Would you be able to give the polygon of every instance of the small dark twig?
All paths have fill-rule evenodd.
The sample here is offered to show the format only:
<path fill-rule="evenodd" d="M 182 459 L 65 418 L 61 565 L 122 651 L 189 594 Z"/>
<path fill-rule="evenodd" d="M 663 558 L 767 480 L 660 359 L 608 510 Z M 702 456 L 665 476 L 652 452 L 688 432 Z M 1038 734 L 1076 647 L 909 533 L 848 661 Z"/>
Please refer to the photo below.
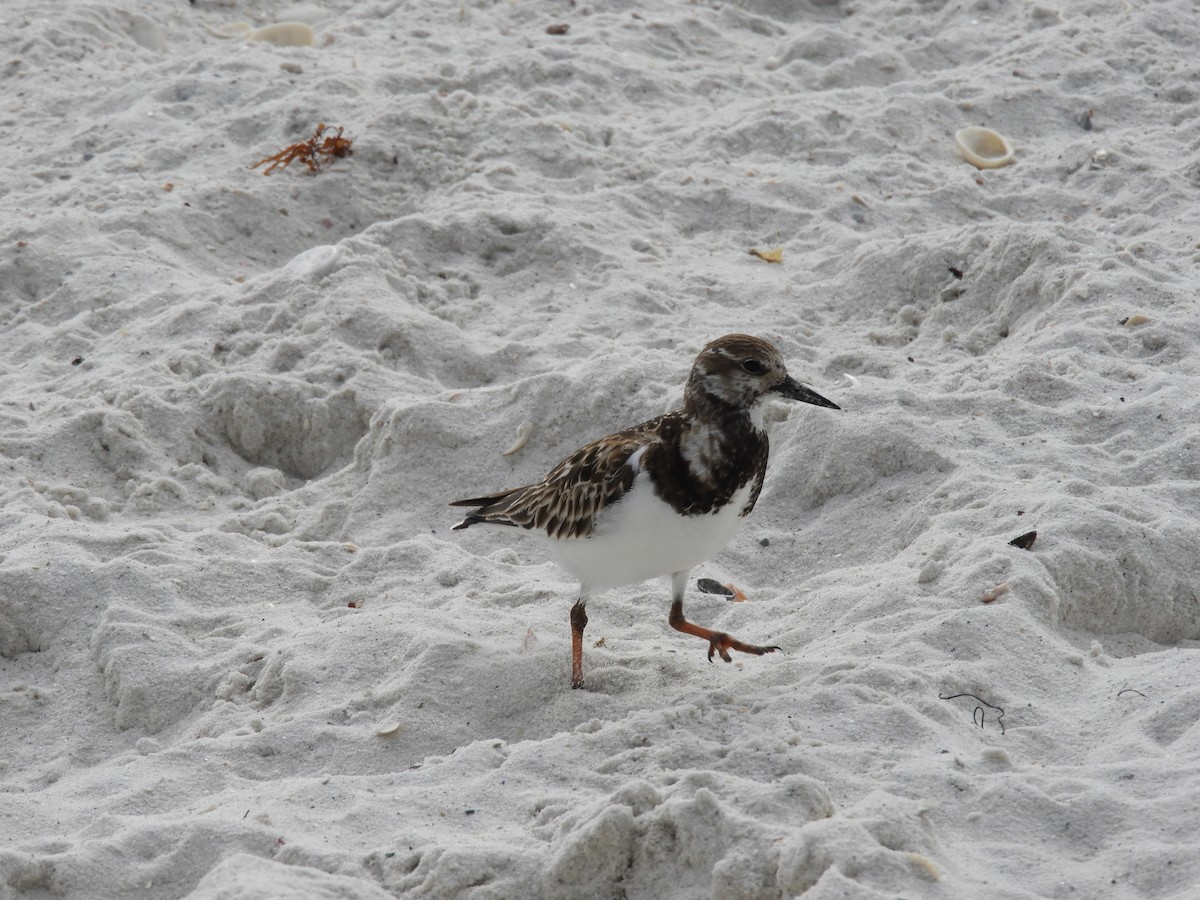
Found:
<path fill-rule="evenodd" d="M 1144 698 L 1146 698 L 1147 695 L 1135 689 L 1123 689 L 1115 696 L 1119 697 L 1125 693 L 1134 693 Z"/>
<path fill-rule="evenodd" d="M 953 700 L 968 696 L 982 705 L 974 707 L 973 716 L 973 722 L 983 729 L 985 722 L 986 713 L 983 707 L 987 707 L 998 712 L 996 720 L 1003 736 L 1006 730 L 1003 720 L 1006 711 L 1001 707 L 991 704 L 974 694 L 968 693 L 961 693 L 953 695 L 944 695 L 939 693 L 938 697 L 942 700 Z"/>

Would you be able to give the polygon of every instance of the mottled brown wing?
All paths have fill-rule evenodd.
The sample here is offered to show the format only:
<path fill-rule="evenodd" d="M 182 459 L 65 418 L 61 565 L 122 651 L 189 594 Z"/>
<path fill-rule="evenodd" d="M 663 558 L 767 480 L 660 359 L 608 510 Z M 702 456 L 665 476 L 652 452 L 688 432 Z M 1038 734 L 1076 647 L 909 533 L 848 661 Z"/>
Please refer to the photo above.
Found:
<path fill-rule="evenodd" d="M 560 463 L 540 482 L 487 497 L 458 501 L 450 505 L 479 507 L 454 528 L 464 528 L 477 523 L 504 524 L 545 531 L 552 538 L 584 537 L 590 534 L 600 511 L 623 496 L 633 484 L 637 471 L 629 463 L 630 457 L 639 449 L 657 441 L 657 427 L 665 417 L 661 417 L 586 445 Z"/>

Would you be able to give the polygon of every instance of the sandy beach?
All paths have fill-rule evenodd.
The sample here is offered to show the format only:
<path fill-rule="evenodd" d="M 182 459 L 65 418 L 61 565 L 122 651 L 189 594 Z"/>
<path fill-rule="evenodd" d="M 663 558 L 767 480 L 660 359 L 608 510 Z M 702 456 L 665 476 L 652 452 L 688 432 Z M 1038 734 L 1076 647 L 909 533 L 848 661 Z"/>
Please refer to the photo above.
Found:
<path fill-rule="evenodd" d="M 738 2 L 436 0 L 6 0 L 0 59 L 0 118 L 8 143 L 0 186 L 0 899 L 503 898 L 806 900 L 1200 897 L 1200 75 L 1200 18 L 1190 0 L 749 0 Z M 571 691 L 568 612 L 578 587 L 535 542 L 501 529 L 452 532 L 451 500 L 532 482 L 580 444 L 676 407 L 697 350 L 728 331 L 759 335 L 779 346 L 791 372 L 844 410 L 771 402 L 771 464 L 758 506 L 730 547 L 693 572 L 689 617 L 783 652 L 709 664 L 703 642 L 671 630 L 663 582 L 613 589 L 588 603 L 587 688 Z M 976 125 L 1010 141 L 1010 164 L 980 169 L 961 156 L 954 135 Z M 317 155 L 265 173 L 256 163 L 315 136 Z M 698 577 L 738 586 L 745 603 L 696 590 Z M 340 127 L 351 153 L 319 155 Z"/>

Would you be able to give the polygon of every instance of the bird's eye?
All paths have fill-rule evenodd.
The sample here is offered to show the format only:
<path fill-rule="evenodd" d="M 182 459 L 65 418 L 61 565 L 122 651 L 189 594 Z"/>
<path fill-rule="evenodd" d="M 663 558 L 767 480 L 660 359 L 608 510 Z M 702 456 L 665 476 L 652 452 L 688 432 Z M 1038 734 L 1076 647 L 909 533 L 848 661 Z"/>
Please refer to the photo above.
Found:
<path fill-rule="evenodd" d="M 743 370 L 752 375 L 761 375 L 766 371 L 765 366 L 757 359 L 750 358 L 743 361 L 742 366 Z"/>

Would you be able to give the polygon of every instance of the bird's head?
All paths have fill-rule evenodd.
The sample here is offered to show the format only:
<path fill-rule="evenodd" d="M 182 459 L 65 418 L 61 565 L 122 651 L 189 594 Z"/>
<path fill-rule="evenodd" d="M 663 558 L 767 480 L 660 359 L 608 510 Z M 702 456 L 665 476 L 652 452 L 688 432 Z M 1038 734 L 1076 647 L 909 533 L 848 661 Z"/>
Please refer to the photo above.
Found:
<path fill-rule="evenodd" d="M 767 341 L 745 334 L 732 334 L 718 338 L 707 345 L 696 358 L 686 389 L 685 398 L 688 405 L 714 401 L 740 409 L 749 409 L 767 395 L 772 394 L 835 410 L 841 408 L 789 376 L 780 352 Z"/>

